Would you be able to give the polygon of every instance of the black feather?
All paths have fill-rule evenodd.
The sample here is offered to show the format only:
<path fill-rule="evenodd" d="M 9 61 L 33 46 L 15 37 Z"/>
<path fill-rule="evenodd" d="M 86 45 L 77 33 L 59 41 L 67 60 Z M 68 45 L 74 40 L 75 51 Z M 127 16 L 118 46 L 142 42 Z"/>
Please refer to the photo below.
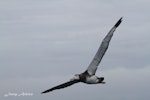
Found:
<path fill-rule="evenodd" d="M 115 25 L 115 27 L 118 27 L 122 21 L 122 16 Z"/>
<path fill-rule="evenodd" d="M 41 93 L 45 93 L 50 92 L 57 89 L 61 89 L 72 85 L 79 82 L 79 80 L 72 80 L 74 81 L 70 81 L 62 84 L 54 87 L 43 92 Z"/>

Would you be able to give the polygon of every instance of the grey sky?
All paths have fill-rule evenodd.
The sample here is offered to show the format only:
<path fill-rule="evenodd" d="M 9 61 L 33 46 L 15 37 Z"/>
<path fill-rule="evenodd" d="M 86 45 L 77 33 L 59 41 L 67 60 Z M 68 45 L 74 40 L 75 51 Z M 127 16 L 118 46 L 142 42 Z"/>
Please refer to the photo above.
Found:
<path fill-rule="evenodd" d="M 149 87 L 150 81 L 149 77 L 150 75 L 150 44 L 150 33 L 150 22 L 149 20 L 150 16 L 149 12 L 150 6 L 150 0 L 112 0 L 114 1 L 106 0 L 0 0 L 0 53 L 0 94 L 0 98 L 8 100 L 27 100 L 47 100 L 51 99 L 56 100 L 77 100 L 75 99 L 84 100 L 100 100 L 98 99 L 107 100 L 149 100 L 150 86 Z M 85 84 L 77 84 L 62 90 L 55 91 L 45 95 L 41 95 L 40 92 L 51 87 L 64 82 L 71 78 L 74 74 L 82 72 L 85 70 L 95 54 L 102 40 L 109 30 L 116 22 L 121 17 L 123 17 L 123 21 L 116 31 L 112 39 L 110 46 L 97 71 L 97 75 L 105 77 L 106 85 L 94 85 L 90 86 Z M 34 93 L 34 96 L 18 97 L 2 97 L 9 92 L 17 93 L 26 92 Z"/>

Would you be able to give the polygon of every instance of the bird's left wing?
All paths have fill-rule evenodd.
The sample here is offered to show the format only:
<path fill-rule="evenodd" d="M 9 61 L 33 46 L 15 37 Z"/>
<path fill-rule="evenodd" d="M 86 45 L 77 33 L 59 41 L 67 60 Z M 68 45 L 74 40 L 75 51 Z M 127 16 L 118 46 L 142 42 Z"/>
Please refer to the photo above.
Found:
<path fill-rule="evenodd" d="M 41 93 L 45 93 L 53 91 L 53 90 L 65 88 L 74 84 L 80 82 L 79 80 L 73 80 L 68 82 L 67 82 L 60 85 L 54 87 L 43 92 Z"/>
<path fill-rule="evenodd" d="M 102 43 L 99 48 L 97 52 L 92 61 L 88 67 L 87 70 L 90 75 L 94 75 L 96 71 L 98 66 L 102 59 L 105 53 L 106 52 L 109 45 L 109 43 L 112 37 L 114 32 L 118 26 L 119 26 L 122 21 L 122 16 L 118 21 L 111 29 L 105 37 L 102 42 Z"/>

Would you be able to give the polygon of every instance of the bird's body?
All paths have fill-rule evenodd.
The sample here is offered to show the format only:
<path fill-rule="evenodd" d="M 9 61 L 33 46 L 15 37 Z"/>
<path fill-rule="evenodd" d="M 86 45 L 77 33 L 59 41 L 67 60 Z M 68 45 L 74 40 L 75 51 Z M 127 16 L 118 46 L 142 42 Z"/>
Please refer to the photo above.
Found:
<path fill-rule="evenodd" d="M 84 73 L 79 74 L 79 81 L 84 83 L 91 84 L 96 84 L 100 83 L 105 79 L 102 77 L 100 78 L 95 75 L 91 75 L 87 72 L 89 71 L 85 71 Z"/>
<path fill-rule="evenodd" d="M 121 17 L 118 21 L 111 29 L 105 37 L 102 42 L 97 52 L 92 61 L 88 67 L 86 71 L 80 74 L 76 74 L 71 80 L 67 82 L 52 88 L 47 90 L 41 93 L 46 93 L 57 89 L 61 89 L 72 85 L 76 83 L 81 82 L 88 84 L 99 84 L 99 83 L 103 84 L 105 83 L 104 81 L 104 77 L 99 77 L 95 75 L 97 68 L 101 61 L 104 55 L 108 48 L 109 44 L 114 32 L 118 26 L 119 26 L 122 21 L 122 19 Z"/>
<path fill-rule="evenodd" d="M 93 75 L 91 76 L 86 78 L 86 79 L 85 83 L 90 84 L 97 84 L 101 82 L 100 80 L 99 82 L 99 78 L 97 76 Z"/>

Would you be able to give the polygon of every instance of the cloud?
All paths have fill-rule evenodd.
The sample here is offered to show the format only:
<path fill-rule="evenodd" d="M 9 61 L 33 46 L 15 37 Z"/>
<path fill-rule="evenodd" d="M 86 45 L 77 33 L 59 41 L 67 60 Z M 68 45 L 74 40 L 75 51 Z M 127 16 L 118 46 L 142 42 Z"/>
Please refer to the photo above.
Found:
<path fill-rule="evenodd" d="M 124 100 L 129 99 L 135 99 L 139 100 L 144 99 L 148 100 L 147 99 L 150 88 L 149 87 L 149 81 L 150 83 L 149 77 L 149 73 L 150 67 L 148 66 L 143 68 L 130 70 L 128 69 L 122 68 L 124 67 L 120 68 L 119 67 L 108 71 L 98 71 L 98 76 L 104 76 L 105 78 L 106 84 L 104 85 L 100 84 L 96 85 L 89 85 L 81 83 L 73 85 L 73 86 L 60 90 L 53 91 L 52 93 L 44 94 L 40 96 L 40 93 L 39 95 L 38 91 L 40 92 L 44 90 L 64 82 L 67 81 L 70 76 L 71 75 L 63 76 L 60 75 L 56 76 L 51 76 L 35 78 L 24 78 L 18 77 L 14 79 L 8 79 L 4 80 L 1 84 L 1 95 L 8 92 L 13 92 L 17 93 L 24 92 L 30 92 L 34 94 L 34 96 L 29 98 L 30 99 L 41 97 L 41 99 L 46 99 L 46 100 L 51 98 L 58 99 L 62 98 L 63 99 L 68 99 L 76 97 L 76 99 L 85 99 L 90 100 L 91 98 L 96 99 L 100 99 L 98 98 L 105 99 L 120 99 Z M 85 96 L 78 96 L 79 94 L 82 95 L 87 95 Z M 63 97 L 62 97 L 59 95 L 63 95 Z M 17 83 L 17 87 L 16 85 Z"/>
<path fill-rule="evenodd" d="M 115 99 L 121 98 L 125 99 L 129 97 L 129 99 L 137 98 L 146 100 L 148 98 L 147 91 L 149 91 L 148 87 L 149 65 L 149 57 L 150 59 L 149 50 L 150 49 L 149 42 L 149 13 L 149 0 L 144 0 L 130 1 L 121 1 L 117 0 L 113 1 L 105 0 L 97 0 L 93 1 L 87 0 L 46 0 L 42 1 L 38 0 L 15 0 L 13 1 L 8 0 L 4 1 L 0 1 L 0 40 L 0 78 L 3 84 L 0 85 L 1 89 L 7 92 L 7 90 L 14 91 L 20 89 L 20 91 L 25 90 L 33 90 L 37 93 L 41 90 L 37 87 L 44 89 L 50 86 L 44 86 L 48 83 L 54 82 L 54 86 L 57 83 L 67 80 L 72 75 L 85 70 L 92 59 L 102 40 L 109 30 L 122 15 L 123 17 L 123 21 L 116 31 L 110 44 L 110 46 L 99 67 L 98 72 L 102 71 L 106 77 L 107 84 L 100 86 L 102 89 L 96 88 L 99 86 L 76 85 L 71 88 L 65 89 L 61 92 L 54 92 L 52 98 L 60 98 L 64 95 L 71 95 L 69 96 L 64 96 L 64 99 L 73 99 L 74 97 L 79 97 L 78 94 L 84 94 L 81 99 L 92 99 L 94 96 L 97 99 L 101 98 L 101 93 L 103 99 Z M 50 98 L 49 95 L 45 96 L 38 95 L 36 99 L 44 98 L 45 99 Z M 85 94 L 84 91 L 93 90 L 95 90 Z M 84 96 L 86 95 L 90 95 L 91 92 L 93 96 L 89 97 Z M 56 82 L 55 78 L 61 80 Z M 76 90 L 80 88 L 80 91 Z"/>

